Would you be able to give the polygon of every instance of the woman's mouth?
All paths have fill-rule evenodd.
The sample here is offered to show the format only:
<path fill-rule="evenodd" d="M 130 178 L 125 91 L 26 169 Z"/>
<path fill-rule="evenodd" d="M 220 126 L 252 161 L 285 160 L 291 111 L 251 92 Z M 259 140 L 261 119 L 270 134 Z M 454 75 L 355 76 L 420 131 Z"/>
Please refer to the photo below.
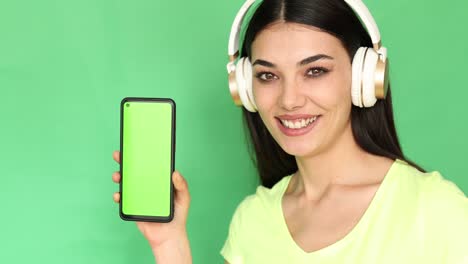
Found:
<path fill-rule="evenodd" d="M 276 117 L 277 123 L 278 126 L 283 133 L 288 136 L 298 136 L 303 135 L 307 133 L 312 130 L 312 129 L 320 119 L 321 115 L 314 115 L 316 116 L 312 116 L 305 118 L 287 119 L 283 119 L 279 117 Z"/>

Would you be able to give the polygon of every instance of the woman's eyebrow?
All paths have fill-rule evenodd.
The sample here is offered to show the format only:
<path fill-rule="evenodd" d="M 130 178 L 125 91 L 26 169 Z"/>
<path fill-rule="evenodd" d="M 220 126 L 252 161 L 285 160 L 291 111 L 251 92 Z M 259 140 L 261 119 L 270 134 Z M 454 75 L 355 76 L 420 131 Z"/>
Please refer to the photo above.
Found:
<path fill-rule="evenodd" d="M 311 56 L 304 59 L 297 63 L 297 65 L 298 67 L 303 66 L 318 60 L 322 59 L 326 59 L 333 60 L 334 58 L 328 55 L 322 54 L 316 54 L 318 55 Z M 253 66 L 257 64 L 267 67 L 275 68 L 277 66 L 276 65 L 272 63 L 265 60 L 259 59 L 258 59 L 251 65 Z"/>
<path fill-rule="evenodd" d="M 316 54 L 318 55 L 311 56 L 302 60 L 298 63 L 297 62 L 297 66 L 303 66 L 315 61 L 322 59 L 326 59 L 333 60 L 334 58 L 330 56 L 323 54 Z"/>

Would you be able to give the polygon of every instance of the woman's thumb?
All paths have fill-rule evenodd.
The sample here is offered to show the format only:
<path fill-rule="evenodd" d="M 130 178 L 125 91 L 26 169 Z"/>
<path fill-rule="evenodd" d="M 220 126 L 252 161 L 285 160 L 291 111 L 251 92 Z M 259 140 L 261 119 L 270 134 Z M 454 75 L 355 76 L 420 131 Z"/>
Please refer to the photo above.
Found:
<path fill-rule="evenodd" d="M 173 173 L 173 181 L 175 189 L 175 196 L 176 200 L 180 201 L 184 205 L 190 201 L 190 197 L 189 194 L 187 181 L 184 178 L 176 169 Z"/>

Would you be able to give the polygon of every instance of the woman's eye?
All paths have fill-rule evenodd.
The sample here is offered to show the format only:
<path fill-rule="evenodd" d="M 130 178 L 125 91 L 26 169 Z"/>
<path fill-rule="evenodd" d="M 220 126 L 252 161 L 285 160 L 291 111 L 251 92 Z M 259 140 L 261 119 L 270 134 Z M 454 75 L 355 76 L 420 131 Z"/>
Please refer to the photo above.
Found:
<path fill-rule="evenodd" d="M 263 81 L 269 81 L 273 80 L 277 78 L 273 73 L 267 72 L 261 72 L 256 75 L 257 78 Z"/>
<path fill-rule="evenodd" d="M 328 72 L 328 70 L 322 67 L 313 67 L 315 68 L 310 68 L 307 72 L 307 74 L 308 76 L 317 77 Z"/>

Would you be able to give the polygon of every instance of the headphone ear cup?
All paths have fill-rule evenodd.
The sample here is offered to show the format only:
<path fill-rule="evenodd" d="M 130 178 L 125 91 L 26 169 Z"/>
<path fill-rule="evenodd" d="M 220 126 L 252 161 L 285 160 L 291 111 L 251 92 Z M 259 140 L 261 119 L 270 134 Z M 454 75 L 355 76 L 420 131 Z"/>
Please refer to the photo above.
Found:
<path fill-rule="evenodd" d="M 363 70 L 364 56 L 366 52 L 367 47 L 360 47 L 356 52 L 353 58 L 352 65 L 352 75 L 351 96 L 353 105 L 360 107 L 363 107 L 362 102 L 361 92 L 362 90 L 362 78 Z"/>
<path fill-rule="evenodd" d="M 253 94 L 253 76 L 252 66 L 250 61 L 248 57 L 246 57 L 244 63 L 244 71 L 245 87 L 249 101 L 251 104 L 254 110 L 257 110 L 256 102 L 255 102 Z"/>
<path fill-rule="evenodd" d="M 375 77 L 377 65 L 379 58 L 378 54 L 373 48 L 368 48 L 366 53 L 365 53 L 363 69 L 362 78 L 362 103 L 364 107 L 371 107 L 375 104 L 377 100 L 376 95 L 376 88 Z"/>
<path fill-rule="evenodd" d="M 247 91 L 247 86 L 248 86 L 247 82 L 246 77 L 250 76 L 250 81 L 251 79 L 251 72 L 250 75 L 246 75 L 245 68 L 245 61 L 246 57 L 241 57 L 243 58 L 240 58 L 236 65 L 236 69 L 235 71 L 236 75 L 236 79 L 239 96 L 241 100 L 243 105 L 247 110 L 251 112 L 255 112 L 254 106 L 251 104 Z M 250 82 L 250 87 L 251 85 L 251 80 Z"/>

